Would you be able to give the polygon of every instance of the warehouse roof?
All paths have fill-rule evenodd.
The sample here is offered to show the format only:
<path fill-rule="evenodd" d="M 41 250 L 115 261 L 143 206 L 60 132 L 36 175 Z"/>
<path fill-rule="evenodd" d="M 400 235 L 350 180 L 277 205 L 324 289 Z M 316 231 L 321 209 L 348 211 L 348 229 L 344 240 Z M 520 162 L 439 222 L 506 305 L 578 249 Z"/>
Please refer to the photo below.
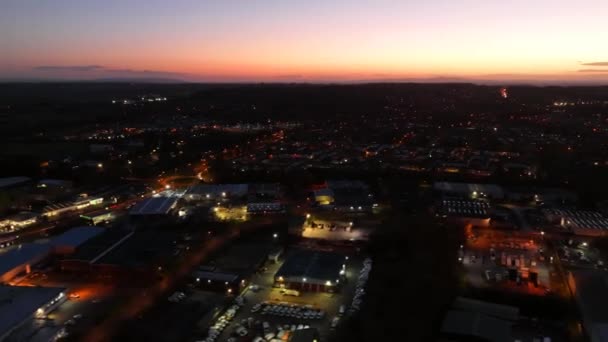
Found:
<path fill-rule="evenodd" d="M 75 248 L 78 247 L 87 241 L 103 233 L 105 230 L 104 228 L 91 226 L 85 226 L 81 227 L 76 227 L 69 230 L 58 236 L 54 237 L 51 241 L 52 245 L 57 246 L 67 246 Z"/>
<path fill-rule="evenodd" d="M 471 194 L 475 193 L 480 194 L 485 194 L 494 197 L 500 198 L 504 197 L 504 193 L 503 188 L 499 186 L 494 184 L 476 184 L 468 183 L 446 182 L 436 182 L 433 186 L 435 190 L 451 193 Z"/>
<path fill-rule="evenodd" d="M 151 197 L 137 204 L 131 209 L 130 214 L 133 215 L 161 215 L 168 214 L 170 210 L 174 207 L 178 199 L 174 197 Z"/>
<path fill-rule="evenodd" d="M 27 182 L 31 180 L 29 177 L 18 176 L 16 177 L 8 177 L 0 178 L 0 188 L 13 186 L 16 185 Z"/>
<path fill-rule="evenodd" d="M 25 320 L 36 312 L 38 308 L 42 307 L 56 298 L 63 295 L 64 288 L 32 287 L 0 286 L 0 339 L 10 332 L 12 328 Z"/>
<path fill-rule="evenodd" d="M 444 319 L 441 330 L 442 333 L 451 336 L 474 337 L 493 342 L 506 342 L 511 341 L 511 322 L 489 316 L 476 312 L 454 310 L 450 310 Z"/>
<path fill-rule="evenodd" d="M 324 284 L 327 281 L 334 281 L 339 278 L 344 262 L 344 256 L 335 253 L 304 250 L 295 250 L 287 256 L 286 260 L 276 274 L 275 277 L 308 279 L 306 281 L 312 283 L 319 282 Z"/>
<path fill-rule="evenodd" d="M 23 264 L 35 262 L 47 256 L 51 250 L 51 246 L 47 243 L 28 243 L 17 246 L 15 246 L 3 252 L 0 252 L 0 275 L 4 274 Z"/>
<path fill-rule="evenodd" d="M 215 272 L 201 271 L 195 271 L 194 276 L 200 280 L 207 280 L 223 282 L 228 282 L 230 283 L 235 281 L 238 280 L 238 275 L 230 273 Z"/>
<path fill-rule="evenodd" d="M 200 184 L 191 187 L 188 191 L 188 193 L 205 194 L 211 194 L 216 196 L 224 192 L 233 196 L 244 195 L 248 193 L 249 188 L 248 184 Z"/>

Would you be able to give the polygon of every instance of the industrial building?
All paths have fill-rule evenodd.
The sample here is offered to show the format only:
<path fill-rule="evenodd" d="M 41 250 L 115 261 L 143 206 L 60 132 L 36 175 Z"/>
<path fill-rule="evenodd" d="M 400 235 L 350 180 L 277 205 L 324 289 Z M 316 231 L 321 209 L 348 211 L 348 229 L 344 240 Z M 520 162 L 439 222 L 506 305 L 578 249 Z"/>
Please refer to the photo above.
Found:
<path fill-rule="evenodd" d="M 31 178 L 27 177 L 19 176 L 15 176 L 17 177 L 8 177 L 0 178 L 0 189 L 3 190 L 10 188 L 22 186 L 28 184 L 31 180 Z"/>
<path fill-rule="evenodd" d="M 260 199 L 278 199 L 281 195 L 281 188 L 280 184 L 276 183 L 257 183 L 249 185 L 250 196 Z"/>
<path fill-rule="evenodd" d="M 177 201 L 177 197 L 169 197 L 160 196 L 156 197 L 152 197 L 144 200 L 135 205 L 130 211 L 130 216 L 162 216 L 167 215 L 176 207 Z"/>
<path fill-rule="evenodd" d="M 347 212 L 352 213 L 371 212 L 377 205 L 374 200 L 374 196 L 370 193 L 369 188 L 365 183 L 358 181 L 336 180 L 338 181 L 328 181 L 320 188 L 313 190 L 315 201 L 318 205 L 337 211 Z"/>
<path fill-rule="evenodd" d="M 575 298 L 583 319 L 583 327 L 591 342 L 603 342 L 608 341 L 608 298 L 606 294 L 608 290 L 608 278 L 602 271 L 590 270 L 571 271 L 568 275 L 568 281 L 570 289 L 574 292 Z"/>
<path fill-rule="evenodd" d="M 65 289 L 61 288 L 4 286 L 0 286 L 0 341 L 5 339 L 14 331 L 25 324 L 38 317 L 42 317 L 54 309 L 66 300 Z"/>
<path fill-rule="evenodd" d="M 264 202 L 260 203 L 251 203 L 247 204 L 247 214 L 263 214 L 280 213 L 284 213 L 285 209 L 282 203 L 278 202 Z"/>
<path fill-rule="evenodd" d="M 192 277 L 197 283 L 199 287 L 211 290 L 220 291 L 235 291 L 246 284 L 251 276 L 264 265 L 273 249 L 273 245 L 268 243 L 248 242 L 241 242 L 233 245 L 223 251 L 209 262 L 199 267 L 197 271 L 193 272 Z"/>
<path fill-rule="evenodd" d="M 53 253 L 64 255 L 74 253 L 77 249 L 80 246 L 91 239 L 103 233 L 106 229 L 99 227 L 84 226 L 82 227 L 75 227 L 53 238 L 50 242 L 53 248 Z"/>
<path fill-rule="evenodd" d="M 83 272 L 90 272 L 95 270 L 94 263 L 129 239 L 133 235 L 132 231 L 115 228 L 113 229 L 107 229 L 102 233 L 98 234 L 76 247 L 75 251 L 68 256 L 64 256 L 59 263 L 60 269 L 64 271 Z"/>
<path fill-rule="evenodd" d="M 32 267 L 46 259 L 52 253 L 52 246 L 47 243 L 28 243 L 12 247 L 0 253 L 0 283 L 7 283 L 20 274 L 30 273 Z"/>
<path fill-rule="evenodd" d="M 7 283 L 21 274 L 25 274 L 30 273 L 32 268 L 36 265 L 46 260 L 52 255 L 67 255 L 75 252 L 78 247 L 94 237 L 103 233 L 104 228 L 94 227 L 77 227 L 69 230 L 47 242 L 41 243 L 27 243 L 12 247 L 0 253 L 0 283 Z"/>
<path fill-rule="evenodd" d="M 243 198 L 248 195 L 249 189 L 249 184 L 200 184 L 191 187 L 187 190 L 185 198 L 188 200 L 210 200 Z"/>
<path fill-rule="evenodd" d="M 559 225 L 564 230 L 578 235 L 587 236 L 602 236 L 608 234 L 608 218 L 604 217 L 601 213 L 593 211 L 562 209 L 543 209 L 543 213 L 549 222 Z"/>
<path fill-rule="evenodd" d="M 334 292 L 339 288 L 341 280 L 343 283 L 346 270 L 346 257 L 335 253 L 299 249 L 288 253 L 285 261 L 274 276 L 274 284 L 275 287 L 317 292 Z"/>
<path fill-rule="evenodd" d="M 15 231 L 29 226 L 35 224 L 38 220 L 39 215 L 35 213 L 31 212 L 21 212 L 17 214 L 12 215 L 0 220 L 0 228 L 6 231 Z"/>
<path fill-rule="evenodd" d="M 110 222 L 114 220 L 117 216 L 115 212 L 111 210 L 105 210 L 99 213 L 87 215 L 82 215 L 80 216 L 86 223 L 94 225 Z"/>
<path fill-rule="evenodd" d="M 103 197 L 93 196 L 89 196 L 85 194 L 81 194 L 76 200 L 48 205 L 49 206 L 44 207 L 43 210 L 42 216 L 47 217 L 52 217 L 56 216 L 73 211 L 79 210 L 93 206 L 103 204 Z"/>
<path fill-rule="evenodd" d="M 442 195 L 446 196 L 467 198 L 474 199 L 482 198 L 495 199 L 503 199 L 505 195 L 503 188 L 494 184 L 477 184 L 467 183 L 445 182 L 437 182 L 432 185 L 434 190 Z"/>
<path fill-rule="evenodd" d="M 451 341 L 478 341 L 501 342 L 508 342 L 513 341 L 512 334 L 512 327 L 519 318 L 519 308 L 475 300 L 467 298 L 458 297 L 452 305 L 452 309 L 448 311 L 443 321 L 441 328 L 441 335 L 443 339 Z"/>

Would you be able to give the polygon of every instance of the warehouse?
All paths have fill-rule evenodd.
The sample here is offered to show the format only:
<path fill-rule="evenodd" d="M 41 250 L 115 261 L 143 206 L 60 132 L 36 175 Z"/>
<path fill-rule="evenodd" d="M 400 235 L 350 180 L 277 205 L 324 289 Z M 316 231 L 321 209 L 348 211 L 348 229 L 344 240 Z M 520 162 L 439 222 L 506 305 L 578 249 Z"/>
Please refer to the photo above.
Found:
<path fill-rule="evenodd" d="M 65 202 L 54 204 L 49 205 L 44 208 L 42 216 L 49 217 L 57 216 L 63 214 L 73 211 L 80 210 L 91 206 L 103 204 L 103 197 L 90 197 L 86 194 L 82 194 L 74 201 Z"/>
<path fill-rule="evenodd" d="M 291 251 L 287 256 L 285 261 L 275 275 L 275 287 L 294 289 L 317 292 L 333 292 L 338 290 L 341 280 L 343 283 L 346 270 L 345 257 L 336 253 L 305 250 L 300 250 Z"/>
<path fill-rule="evenodd" d="M 89 227 L 86 226 L 80 227 L 73 228 L 56 237 L 51 240 L 51 244 L 55 253 L 62 254 L 71 254 L 75 252 L 78 247 L 93 238 L 103 233 L 106 229 L 98 227 Z"/>
<path fill-rule="evenodd" d="M 21 326 L 38 317 L 42 317 L 46 314 L 54 309 L 66 300 L 65 292 L 65 288 L 25 287 L 0 286 L 0 340 L 7 338 L 10 334 Z"/>
<path fill-rule="evenodd" d="M 444 182 L 435 182 L 432 188 L 437 192 L 445 196 L 449 196 L 466 198 L 477 199 L 485 198 L 494 199 L 503 199 L 505 196 L 502 187 L 494 184 L 478 184 L 466 183 Z"/>
<path fill-rule="evenodd" d="M 46 259 L 51 253 L 52 249 L 50 245 L 46 243 L 42 244 L 34 243 L 28 243 L 13 247 L 0 254 L 0 283 L 7 283 L 22 273 L 29 273 L 32 267 Z"/>
<path fill-rule="evenodd" d="M 237 291 L 248 282 L 249 278 L 263 266 L 273 248 L 273 244 L 265 242 L 246 241 L 238 242 L 223 250 L 211 260 L 205 264 L 200 266 L 192 275 L 193 279 L 197 281 L 198 286 L 205 289 L 217 291 Z"/>
<path fill-rule="evenodd" d="M 608 278 L 601 272 L 594 270 L 579 270 L 568 273 L 568 281 L 570 289 L 574 292 L 577 305 L 582 315 L 583 321 L 583 327 L 588 336 L 590 341 L 595 342 L 606 341 L 606 336 L 608 336 L 608 299 L 605 294 L 608 290 Z"/>
<path fill-rule="evenodd" d="M 32 179 L 28 177 L 19 176 L 15 177 L 8 177 L 0 178 L 0 190 L 5 190 L 18 187 L 23 186 L 29 183 Z"/>
<path fill-rule="evenodd" d="M 157 216 L 168 215 L 175 207 L 177 202 L 177 198 L 173 197 L 151 197 L 135 205 L 130 211 L 130 216 Z"/>
<path fill-rule="evenodd" d="M 10 216 L 4 219 L 0 220 L 0 228 L 4 228 L 3 231 L 9 231 L 7 232 L 19 230 L 26 227 L 34 224 L 37 222 L 39 215 L 35 213 L 31 212 L 20 212 L 20 213 Z"/>
<path fill-rule="evenodd" d="M 191 200 L 208 200 L 229 199 L 244 198 L 248 194 L 249 188 L 248 184 L 201 184 L 190 187 L 187 191 L 186 199 Z"/>
<path fill-rule="evenodd" d="M 264 202 L 262 203 L 251 203 L 247 204 L 247 213 L 252 214 L 263 214 L 280 213 L 284 213 L 285 209 L 283 205 L 279 202 Z"/>

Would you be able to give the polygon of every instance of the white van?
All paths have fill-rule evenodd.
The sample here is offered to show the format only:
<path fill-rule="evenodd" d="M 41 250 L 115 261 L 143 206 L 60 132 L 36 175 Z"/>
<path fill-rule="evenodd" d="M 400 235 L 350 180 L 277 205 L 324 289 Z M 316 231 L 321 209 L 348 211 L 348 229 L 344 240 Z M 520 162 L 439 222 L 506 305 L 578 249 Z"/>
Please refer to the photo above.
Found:
<path fill-rule="evenodd" d="M 292 296 L 296 296 L 296 297 L 300 296 L 300 292 L 298 290 L 288 289 L 281 289 L 281 293 L 284 295 Z"/>

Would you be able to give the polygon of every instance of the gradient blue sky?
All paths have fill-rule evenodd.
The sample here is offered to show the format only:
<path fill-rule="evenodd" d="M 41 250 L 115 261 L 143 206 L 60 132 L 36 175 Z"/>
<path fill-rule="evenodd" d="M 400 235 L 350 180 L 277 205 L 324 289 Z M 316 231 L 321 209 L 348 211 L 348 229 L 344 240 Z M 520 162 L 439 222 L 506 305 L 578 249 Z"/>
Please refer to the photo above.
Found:
<path fill-rule="evenodd" d="M 460 78 L 479 80 L 561 82 L 608 82 L 608 0 L 503 0 L 437 0 L 417 1 L 395 0 L 315 0 L 311 1 L 265 0 L 169 1 L 147 0 L 99 1 L 79 0 L 1 0 L 0 5 L 0 79 L 90 79 L 110 77 L 140 77 L 173 78 L 196 81 L 345 81 L 393 79 Z"/>

